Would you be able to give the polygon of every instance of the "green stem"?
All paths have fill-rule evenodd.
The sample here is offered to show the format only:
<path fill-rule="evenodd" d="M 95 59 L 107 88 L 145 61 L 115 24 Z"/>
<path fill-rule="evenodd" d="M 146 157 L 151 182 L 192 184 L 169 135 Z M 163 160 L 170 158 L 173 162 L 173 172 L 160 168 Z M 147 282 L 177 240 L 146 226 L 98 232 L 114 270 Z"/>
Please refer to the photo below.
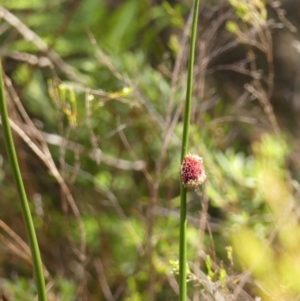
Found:
<path fill-rule="evenodd" d="M 39 301 L 47 301 L 43 269 L 41 258 L 36 235 L 33 222 L 30 211 L 29 205 L 24 187 L 20 170 L 16 153 L 11 130 L 9 123 L 8 113 L 6 104 L 2 72 L 2 66 L 0 61 L 0 112 L 1 116 L 4 139 L 7 152 L 9 160 L 11 165 L 14 178 L 17 190 L 21 203 L 22 211 L 25 224 L 29 241 L 31 251 L 34 270 Z"/>
<path fill-rule="evenodd" d="M 182 162 L 187 153 L 188 146 L 189 130 L 191 110 L 192 91 L 193 81 L 193 68 L 194 64 L 195 50 L 197 27 L 199 11 L 199 0 L 195 0 L 193 18 L 191 38 L 189 57 L 188 75 L 187 82 L 186 102 L 185 104 L 184 123 L 182 143 L 181 162 Z M 180 224 L 180 237 L 179 260 L 179 289 L 180 301 L 186 301 L 187 299 L 187 252 L 186 233 L 187 229 L 186 208 L 186 200 L 187 192 L 185 188 L 181 182 L 181 191 Z"/>

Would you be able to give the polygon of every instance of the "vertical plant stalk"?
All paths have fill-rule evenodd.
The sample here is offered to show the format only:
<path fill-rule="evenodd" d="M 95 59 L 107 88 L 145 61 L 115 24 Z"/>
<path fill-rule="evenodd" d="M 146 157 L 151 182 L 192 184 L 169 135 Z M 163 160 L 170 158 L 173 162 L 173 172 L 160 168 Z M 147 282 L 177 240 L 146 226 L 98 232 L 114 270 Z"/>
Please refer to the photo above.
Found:
<path fill-rule="evenodd" d="M 33 265 L 38 296 L 38 301 L 47 301 L 47 297 L 46 292 L 44 276 L 41 258 L 36 235 L 33 222 L 30 211 L 29 205 L 22 178 L 19 166 L 14 144 L 11 129 L 9 124 L 9 120 L 5 96 L 1 61 L 0 64 L 0 112 L 2 123 L 3 134 L 6 148 L 9 160 L 11 165 L 14 178 L 17 190 L 21 203 L 22 211 L 27 233 L 31 252 Z"/>
<path fill-rule="evenodd" d="M 187 155 L 189 132 L 191 109 L 192 91 L 193 81 L 193 68 L 194 64 L 195 50 L 197 27 L 199 11 L 199 0 L 195 0 L 192 26 L 188 69 L 187 86 L 185 108 L 184 119 L 184 123 L 182 143 L 181 162 L 183 162 L 184 158 Z M 179 293 L 180 301 L 187 301 L 187 247 L 186 236 L 187 228 L 186 207 L 187 191 L 182 182 L 181 183 L 181 196 L 180 219 L 180 236 L 179 259 Z"/>

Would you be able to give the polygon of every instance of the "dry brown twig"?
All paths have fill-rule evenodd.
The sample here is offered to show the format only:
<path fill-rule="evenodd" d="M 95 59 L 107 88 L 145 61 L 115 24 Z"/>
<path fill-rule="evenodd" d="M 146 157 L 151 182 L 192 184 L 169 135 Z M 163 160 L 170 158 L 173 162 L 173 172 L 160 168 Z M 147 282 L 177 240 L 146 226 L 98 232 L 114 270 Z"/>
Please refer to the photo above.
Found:
<path fill-rule="evenodd" d="M 226 39 L 229 41 L 223 45 L 216 42 L 218 37 L 224 37 L 218 32 L 226 30 L 223 27 L 226 21 L 236 17 L 232 8 L 218 14 L 211 24 L 202 35 L 202 38 L 199 43 L 199 54 L 197 60 L 196 74 L 198 79 L 197 92 L 200 99 L 204 98 L 206 75 L 222 70 L 229 70 L 252 77 L 252 82 L 247 84 L 245 88 L 249 92 L 250 96 L 256 96 L 270 122 L 273 129 L 276 134 L 280 132 L 278 123 L 271 104 L 270 98 L 273 92 L 274 78 L 273 55 L 273 50 L 271 29 L 281 27 L 282 24 L 276 23 L 272 21 L 266 21 L 261 24 L 248 24 L 248 30 L 239 30 L 236 39 Z M 212 66 L 207 70 L 209 63 L 222 54 L 238 46 L 240 44 L 248 46 L 252 55 L 241 61 L 232 64 Z M 252 48 L 256 48 L 265 54 L 268 67 L 267 75 L 264 78 L 261 70 L 257 70 L 255 62 L 256 58 L 253 53 Z M 201 122 L 204 111 L 200 110 L 198 114 L 197 120 Z M 272 7 L 280 13 L 283 18 L 283 12 L 276 7 Z M 284 22 L 289 24 L 289 28 L 294 29 L 290 23 Z M 268 88 L 262 88 L 266 82 Z M 250 64 L 250 70 L 248 67 Z"/>
<path fill-rule="evenodd" d="M 66 63 L 60 57 L 56 52 L 49 48 L 47 44 L 37 35 L 30 29 L 19 19 L 2 6 L 0 6 L 0 18 L 2 18 L 19 32 L 23 36 L 25 40 L 31 41 L 41 52 L 45 54 L 56 67 L 59 70 L 65 74 L 71 79 L 77 82 L 81 83 L 85 82 L 84 78 L 72 67 Z"/>
<path fill-rule="evenodd" d="M 104 164 L 118 169 L 125 170 L 142 170 L 146 167 L 145 161 L 142 160 L 130 161 L 122 159 L 118 159 L 104 153 L 100 149 L 100 152 L 94 153 L 94 151 L 86 151 L 83 146 L 75 142 L 69 140 L 56 134 L 52 134 L 40 131 L 41 135 L 42 135 L 44 140 L 49 144 L 53 145 L 60 146 L 65 143 L 67 149 L 74 151 L 78 148 L 79 153 L 87 153 L 89 157 L 93 160 L 97 161 L 97 159 Z"/>
<path fill-rule="evenodd" d="M 32 265 L 32 262 L 31 255 L 29 247 L 12 229 L 6 224 L 1 220 L 0 221 L 0 228 L 2 228 L 10 237 L 10 239 L 7 238 L 0 234 L 0 238 L 1 240 L 13 253 L 21 258 L 31 265 Z"/>
<path fill-rule="evenodd" d="M 23 241 L 21 237 L 10 228 L 4 221 L 0 219 L 0 228 L 2 228 L 5 233 L 10 237 L 8 238 L 7 239 L 4 235 L 0 234 L 0 239 L 12 253 L 24 260 L 31 265 L 32 265 L 32 259 L 30 249 L 28 245 Z M 47 281 L 47 292 L 51 292 L 50 291 L 54 283 L 52 278 L 46 266 L 43 264 L 44 275 Z"/>
<path fill-rule="evenodd" d="M 114 301 L 115 299 L 111 291 L 106 278 L 103 265 L 101 259 L 99 258 L 94 260 L 94 266 L 97 272 L 98 276 L 98 280 L 101 287 L 104 295 L 107 301 Z"/>
<path fill-rule="evenodd" d="M 254 76 L 252 84 L 246 84 L 245 88 L 247 91 L 258 99 L 265 113 L 269 120 L 276 135 L 280 135 L 280 129 L 270 101 L 270 97 L 272 96 L 274 87 L 274 76 L 272 36 L 270 30 L 270 26 L 274 25 L 266 23 L 264 26 L 259 26 L 258 28 L 254 28 L 258 35 L 254 34 L 254 35 L 251 34 L 252 28 L 245 34 L 245 38 L 244 43 L 247 43 L 248 45 L 252 45 L 261 50 L 265 55 L 267 60 L 268 68 L 266 80 L 267 86 L 266 90 L 263 88 L 260 79 Z M 251 60 L 250 63 L 251 72 L 255 74 L 258 70 L 257 69 L 255 60 Z M 253 52 L 254 51 L 250 50 L 249 55 L 251 57 L 255 57 Z"/>

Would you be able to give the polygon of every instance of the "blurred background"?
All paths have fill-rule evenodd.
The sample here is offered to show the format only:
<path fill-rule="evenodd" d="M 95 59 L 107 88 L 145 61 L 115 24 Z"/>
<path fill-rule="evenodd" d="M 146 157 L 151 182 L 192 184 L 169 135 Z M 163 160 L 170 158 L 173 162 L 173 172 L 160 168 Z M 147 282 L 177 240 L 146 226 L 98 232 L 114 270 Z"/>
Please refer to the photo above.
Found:
<path fill-rule="evenodd" d="M 41 250 L 50 301 L 101 300 L 125 300 L 142 301 L 178 300 L 179 202 L 179 173 L 190 29 L 193 1 L 117 0 L 54 0 L 49 2 L 40 0 L 0 0 L 0 56 L 3 64 L 6 93 L 16 146 Z M 299 170 L 300 166 L 300 1 L 228 0 L 211 1 L 203 0 L 200 5 L 189 151 L 203 157 L 208 179 L 201 190 L 189 193 L 188 210 L 188 293 L 190 300 L 299 300 L 300 286 Z M 0 300 L 36 300 L 31 261 L 21 210 L 0 129 Z"/>

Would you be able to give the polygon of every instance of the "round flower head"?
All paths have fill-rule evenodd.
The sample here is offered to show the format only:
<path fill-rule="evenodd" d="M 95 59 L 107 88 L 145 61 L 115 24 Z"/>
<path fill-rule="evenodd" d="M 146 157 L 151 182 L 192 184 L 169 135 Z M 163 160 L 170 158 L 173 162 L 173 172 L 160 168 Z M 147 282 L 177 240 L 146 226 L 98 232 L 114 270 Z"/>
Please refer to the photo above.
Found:
<path fill-rule="evenodd" d="M 197 155 L 193 155 L 190 154 L 186 155 L 181 166 L 181 179 L 183 184 L 187 189 L 192 190 L 196 189 L 198 187 L 205 181 L 206 177 L 205 171 L 203 163 L 203 159 Z"/>

